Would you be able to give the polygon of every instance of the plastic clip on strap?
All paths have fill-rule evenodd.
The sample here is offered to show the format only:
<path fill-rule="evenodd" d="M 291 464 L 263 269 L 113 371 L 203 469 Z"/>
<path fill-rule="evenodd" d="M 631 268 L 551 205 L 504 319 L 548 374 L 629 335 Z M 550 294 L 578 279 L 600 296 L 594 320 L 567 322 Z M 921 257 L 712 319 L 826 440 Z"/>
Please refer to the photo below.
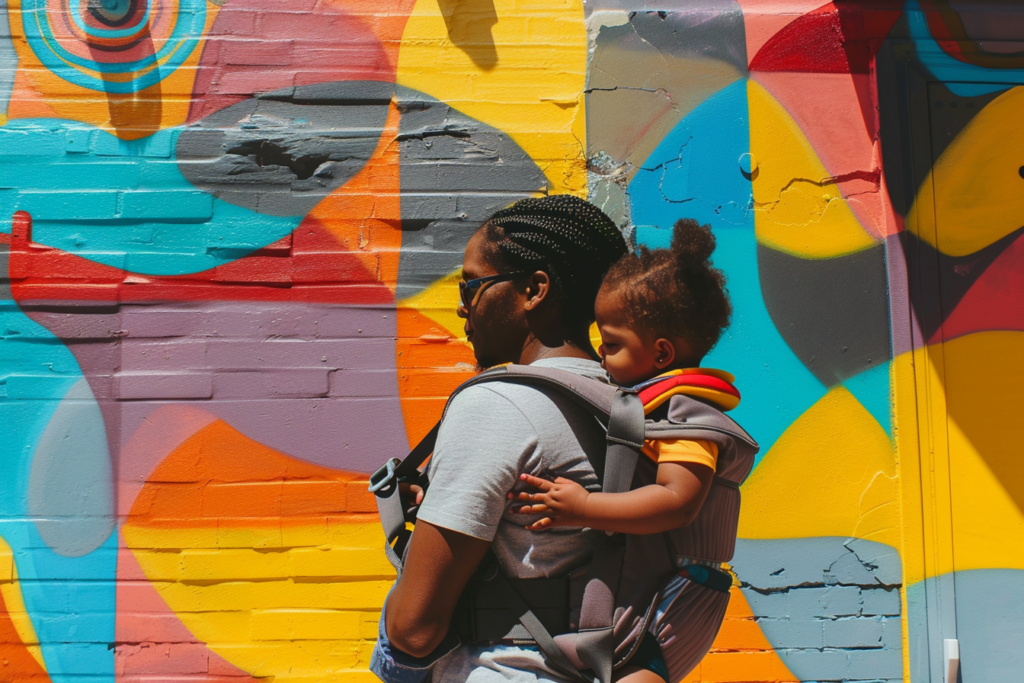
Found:
<path fill-rule="evenodd" d="M 414 521 L 415 518 L 409 519 L 403 506 L 400 491 L 400 484 L 403 480 L 420 477 L 419 467 L 433 451 L 440 425 L 439 421 L 403 461 L 399 461 L 396 457 L 390 460 L 370 477 L 369 491 L 374 493 L 381 522 L 386 538 L 385 553 L 390 562 L 400 574 L 403 567 L 403 555 L 405 547 L 411 534 L 406 527 L 406 521 Z"/>

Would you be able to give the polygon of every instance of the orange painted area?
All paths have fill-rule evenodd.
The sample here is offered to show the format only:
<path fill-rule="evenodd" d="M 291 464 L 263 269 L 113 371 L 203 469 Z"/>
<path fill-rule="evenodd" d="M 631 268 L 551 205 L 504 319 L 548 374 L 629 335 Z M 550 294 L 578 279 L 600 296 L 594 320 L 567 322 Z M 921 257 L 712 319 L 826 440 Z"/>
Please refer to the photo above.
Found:
<path fill-rule="evenodd" d="M 397 312 L 396 360 L 400 401 L 410 445 L 415 445 L 433 426 L 440 419 L 447 397 L 463 382 L 475 374 L 475 359 L 470 345 L 457 339 L 443 326 L 416 309 L 400 308 Z"/>
<path fill-rule="evenodd" d="M 377 148 L 358 174 L 318 204 L 296 231 L 297 236 L 311 219 L 317 221 L 347 250 L 365 254 L 366 258 L 373 261 L 372 267 L 378 281 L 384 283 L 394 292 L 397 282 L 402 235 L 401 228 L 401 202 L 399 192 L 399 176 L 400 172 L 399 149 L 396 139 L 399 127 L 400 115 L 393 100 Z"/>
<path fill-rule="evenodd" d="M 375 511 L 373 496 L 367 492 L 365 475 L 328 468 L 292 458 L 248 438 L 223 421 L 219 420 L 197 432 L 169 454 L 152 473 L 138 495 L 127 520 L 126 537 L 132 527 L 163 528 L 191 528 L 233 526 L 243 527 L 292 526 L 323 522 L 327 517 Z"/>
<path fill-rule="evenodd" d="M 5 604 L 2 592 L 0 592 L 0 681 L 7 683 L 21 683 L 27 681 L 37 682 L 50 681 L 48 674 L 30 652 L 28 648 L 21 639 Z"/>
<path fill-rule="evenodd" d="M 198 65 L 206 39 L 200 40 L 188 58 L 172 73 L 157 83 L 137 93 L 117 94 L 94 91 L 71 83 L 43 66 L 25 38 L 20 0 L 13 0 L 8 10 L 12 41 L 18 56 L 18 64 L 7 114 L 8 119 L 25 118 L 61 118 L 94 125 L 122 139 L 133 140 L 148 136 L 159 130 L 180 125 L 186 121 Z M 220 8 L 213 3 L 206 3 L 206 19 L 203 35 L 208 34 Z"/>
<path fill-rule="evenodd" d="M 731 592 L 730 601 L 723 624 L 709 653 L 692 673 L 681 683 L 795 683 L 799 681 L 788 669 L 776 653 L 758 625 L 749 604 L 740 589 L 734 585 Z"/>

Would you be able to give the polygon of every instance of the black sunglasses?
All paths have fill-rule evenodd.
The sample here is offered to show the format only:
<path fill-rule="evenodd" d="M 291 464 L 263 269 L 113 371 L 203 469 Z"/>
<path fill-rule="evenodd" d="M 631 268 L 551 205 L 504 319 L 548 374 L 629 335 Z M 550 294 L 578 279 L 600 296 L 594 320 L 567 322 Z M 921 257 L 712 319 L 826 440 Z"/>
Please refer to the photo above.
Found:
<path fill-rule="evenodd" d="M 486 284 L 510 281 L 516 278 L 530 274 L 526 272 L 516 272 L 510 273 L 487 276 L 459 282 L 460 297 L 463 305 L 467 311 L 471 308 L 474 300 L 481 287 Z"/>

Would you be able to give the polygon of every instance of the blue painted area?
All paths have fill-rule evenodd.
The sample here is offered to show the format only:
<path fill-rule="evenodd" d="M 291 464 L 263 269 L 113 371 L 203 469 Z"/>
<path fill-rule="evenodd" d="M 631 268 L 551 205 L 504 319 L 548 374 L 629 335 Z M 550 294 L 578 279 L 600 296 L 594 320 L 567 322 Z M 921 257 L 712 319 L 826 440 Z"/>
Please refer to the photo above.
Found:
<path fill-rule="evenodd" d="M 4 436 L 0 443 L 0 534 L 13 550 L 27 612 L 40 639 L 43 656 L 54 683 L 70 683 L 79 674 L 89 674 L 94 681 L 113 682 L 114 656 L 108 646 L 115 638 L 115 603 L 113 579 L 116 575 L 116 534 L 111 534 L 99 549 L 78 557 L 62 556 L 48 546 L 29 517 L 28 493 L 31 467 L 38 443 L 65 395 L 84 378 L 71 352 L 47 330 L 26 317 L 9 297 L 0 289 L 0 424 L 4 425 Z M 73 585 L 74 579 L 108 587 L 84 593 Z M 98 410 L 92 411 L 95 419 L 101 419 Z"/>
<path fill-rule="evenodd" d="M 843 385 L 869 412 L 886 432 L 888 436 L 892 439 L 890 381 L 890 363 L 887 362 L 876 366 L 844 381 Z"/>
<path fill-rule="evenodd" d="M 910 651 L 914 681 L 927 681 L 929 661 L 934 672 L 941 668 L 941 639 L 955 637 L 959 640 L 961 680 L 967 683 L 1019 680 L 1024 669 L 1024 649 L 1020 646 L 1024 629 L 1024 569 L 975 569 L 931 578 L 907 588 L 908 607 L 911 613 L 924 613 L 926 591 L 944 592 L 953 589 L 956 611 L 955 633 L 948 624 L 945 631 L 934 627 L 930 635 L 922 623 L 911 623 Z M 928 650 L 928 635 L 939 645 L 930 656 Z"/>
<path fill-rule="evenodd" d="M 802 681 L 877 680 L 901 679 L 903 671 L 899 589 L 902 573 L 901 561 L 897 549 L 874 541 L 844 537 L 807 538 L 768 540 L 739 539 L 732 566 L 741 583 L 743 592 L 763 633 L 791 672 Z"/>
<path fill-rule="evenodd" d="M 922 62 L 935 78 L 943 82 L 950 91 L 959 96 L 968 97 L 983 95 L 1007 89 L 1010 84 L 1024 84 L 1024 69 L 990 69 L 959 61 L 941 49 L 930 33 L 925 15 L 917 0 L 907 0 L 906 9 L 910 35 L 914 43 L 918 59 Z"/>
<path fill-rule="evenodd" d="M 678 218 L 689 217 L 711 225 L 719 242 L 713 260 L 726 273 L 734 310 L 733 323 L 704 364 L 733 372 L 744 400 L 731 414 L 761 444 L 758 463 L 791 423 L 824 395 L 827 388 L 799 361 L 777 331 L 765 307 L 760 288 L 755 237 L 751 182 L 742 174 L 741 157 L 749 152 L 749 128 L 745 81 L 741 80 L 714 94 L 687 116 L 657 147 L 631 182 L 629 191 L 638 242 L 651 247 L 668 247 L 672 226 Z"/>
<path fill-rule="evenodd" d="M 180 129 L 163 130 L 141 140 L 123 141 L 104 131 L 78 123 L 52 119 L 15 120 L 0 129 L 0 186 L 19 190 L 0 190 L 0 216 L 8 217 L 16 211 L 25 210 L 33 216 L 33 240 L 108 266 L 154 275 L 194 274 L 235 260 L 291 233 L 304 216 L 270 216 L 240 207 L 197 190 L 181 173 L 172 157 Z M 10 232 L 10 222 L 0 229 Z M 81 146 L 81 139 L 88 139 L 89 145 Z"/>
<path fill-rule="evenodd" d="M 137 60 L 122 62 L 101 62 L 79 56 L 65 49 L 54 35 L 50 23 L 51 19 L 60 21 L 58 13 L 48 14 L 46 0 L 25 0 L 22 4 L 23 25 L 26 39 L 30 47 L 43 65 L 58 76 L 75 85 L 101 92 L 123 94 L 138 92 L 158 83 L 171 74 L 186 61 L 199 44 L 206 21 L 206 0 L 180 0 L 175 12 L 175 23 L 169 35 L 158 43 L 160 47 L 151 54 Z M 142 40 L 153 40 L 144 36 L 144 22 L 127 29 L 100 29 L 79 23 L 79 28 L 97 39 L 117 38 L 139 33 Z M 103 74 L 133 74 L 131 79 L 114 81 L 94 76 L 91 71 Z M 73 16 L 79 6 L 72 3 L 70 11 Z M 69 11 L 66 4 L 63 11 Z"/>

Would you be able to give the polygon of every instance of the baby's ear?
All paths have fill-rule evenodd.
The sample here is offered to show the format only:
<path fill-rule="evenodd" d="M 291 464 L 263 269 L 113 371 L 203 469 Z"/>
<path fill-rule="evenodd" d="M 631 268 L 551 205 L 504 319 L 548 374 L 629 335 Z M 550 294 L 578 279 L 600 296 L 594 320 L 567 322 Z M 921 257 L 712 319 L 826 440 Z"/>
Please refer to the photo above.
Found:
<path fill-rule="evenodd" d="M 670 366 L 675 360 L 677 356 L 675 346 L 670 340 L 663 338 L 659 338 L 654 342 L 655 350 L 655 364 L 658 369 L 663 369 Z"/>

